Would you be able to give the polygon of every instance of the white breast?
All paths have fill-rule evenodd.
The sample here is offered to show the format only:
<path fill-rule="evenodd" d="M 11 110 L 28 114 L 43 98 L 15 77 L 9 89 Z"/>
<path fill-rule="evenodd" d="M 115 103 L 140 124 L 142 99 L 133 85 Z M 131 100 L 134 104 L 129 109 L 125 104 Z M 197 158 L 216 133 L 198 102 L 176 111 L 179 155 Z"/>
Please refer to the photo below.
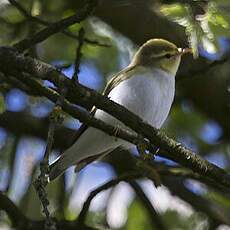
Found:
<path fill-rule="evenodd" d="M 167 117 L 171 107 L 173 100 L 175 88 L 175 78 L 165 72 L 156 70 L 152 70 L 146 73 L 146 71 L 133 76 L 127 80 L 121 83 L 112 90 L 109 94 L 110 99 L 124 106 L 141 117 L 141 118 L 149 123 L 156 128 L 160 128 Z M 126 148 L 132 147 L 133 145 L 123 140 L 112 137 L 101 131 L 90 126 L 80 137 L 76 143 L 63 154 L 61 159 L 63 167 L 67 167 L 78 162 L 86 157 L 100 154 L 113 149 L 119 146 Z M 115 126 L 121 125 L 122 123 L 110 115 L 100 110 L 96 110 L 95 117 Z"/>
<path fill-rule="evenodd" d="M 147 72 L 135 75 L 120 84 L 112 90 L 109 94 L 110 99 L 124 106 L 136 114 L 156 128 L 160 128 L 167 117 L 171 107 L 173 101 L 175 89 L 175 77 L 163 71 L 153 69 Z M 99 110 L 95 116 L 108 122 L 111 122 L 111 117 Z"/>

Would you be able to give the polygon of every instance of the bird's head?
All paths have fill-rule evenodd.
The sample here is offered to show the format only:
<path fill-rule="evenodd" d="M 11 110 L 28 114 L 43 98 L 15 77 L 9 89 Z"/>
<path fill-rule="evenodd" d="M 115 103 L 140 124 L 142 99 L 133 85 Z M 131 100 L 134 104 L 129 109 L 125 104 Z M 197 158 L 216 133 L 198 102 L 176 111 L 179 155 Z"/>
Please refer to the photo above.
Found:
<path fill-rule="evenodd" d="M 187 48 L 183 49 L 179 48 L 174 44 L 166 40 L 162 39 L 152 39 L 150 40 L 149 40 L 141 46 L 135 55 L 133 59 L 131 64 L 134 65 L 138 65 L 146 67 L 151 67 L 158 68 L 167 72 L 171 74 L 175 75 L 179 66 L 181 58 L 183 54 L 191 52 L 191 49 Z"/>

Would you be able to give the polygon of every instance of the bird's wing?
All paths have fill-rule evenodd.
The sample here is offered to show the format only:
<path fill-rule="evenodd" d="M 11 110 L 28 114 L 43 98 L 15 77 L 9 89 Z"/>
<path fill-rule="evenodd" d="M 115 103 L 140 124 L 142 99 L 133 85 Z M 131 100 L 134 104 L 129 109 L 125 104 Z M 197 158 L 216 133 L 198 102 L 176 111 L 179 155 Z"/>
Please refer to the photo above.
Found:
<path fill-rule="evenodd" d="M 131 77 L 132 74 L 131 74 L 134 67 L 132 66 L 133 67 L 128 67 L 115 75 L 113 77 L 109 82 L 103 93 L 103 95 L 108 96 L 112 89 L 121 82 L 124 78 L 125 77 Z M 54 179 L 65 171 L 66 168 L 60 167 L 58 167 L 58 163 L 60 165 L 60 158 L 50 165 L 50 168 L 49 179 L 52 180 Z M 86 158 L 81 160 L 80 163 L 80 169 L 89 163 L 90 163 L 95 160 L 99 158 L 97 157 L 102 157 L 112 151 L 113 150 L 109 149 L 95 156 L 90 157 L 86 157 Z M 73 143 L 71 144 L 74 144 L 87 129 L 89 127 L 83 123 L 80 128 L 78 130 L 74 139 L 75 139 Z M 94 106 L 90 112 L 91 115 L 94 115 L 97 109 Z M 127 74 L 128 72 L 128 76 Z"/>
<path fill-rule="evenodd" d="M 70 145 L 73 145 L 85 131 L 88 127 L 89 126 L 83 123 L 77 131 L 73 140 L 72 144 Z M 94 115 L 96 111 L 96 107 L 93 107 L 90 112 L 91 115 L 93 116 Z"/>
<path fill-rule="evenodd" d="M 99 154 L 92 156 L 87 157 L 78 162 L 75 168 L 75 172 L 79 172 L 87 165 L 93 162 L 94 161 L 99 159 L 103 157 L 109 153 L 110 151 L 111 153 L 111 149 L 109 150 L 107 150 Z M 51 181 L 53 180 L 64 173 L 66 169 L 65 167 L 60 167 L 60 162 L 61 158 L 58 158 L 57 160 L 50 165 L 49 166 L 49 181 Z"/>
<path fill-rule="evenodd" d="M 112 89 L 120 83 L 125 79 L 130 78 L 132 75 L 132 70 L 137 66 L 133 65 L 132 66 L 128 66 L 128 67 L 115 74 L 108 83 L 103 92 L 103 95 L 108 96 Z"/>
<path fill-rule="evenodd" d="M 103 92 L 103 95 L 108 96 L 112 89 L 116 86 L 121 82 L 123 81 L 126 76 L 127 78 L 127 72 L 128 74 L 129 72 L 128 77 L 131 77 L 132 70 L 136 67 L 134 66 L 128 66 L 128 67 L 115 74 L 108 83 Z M 73 143 L 75 143 L 88 127 L 88 125 L 84 124 L 82 124 L 78 130 L 74 139 Z M 91 115 L 94 115 L 96 112 L 97 108 L 95 107 L 93 107 L 90 112 Z"/>

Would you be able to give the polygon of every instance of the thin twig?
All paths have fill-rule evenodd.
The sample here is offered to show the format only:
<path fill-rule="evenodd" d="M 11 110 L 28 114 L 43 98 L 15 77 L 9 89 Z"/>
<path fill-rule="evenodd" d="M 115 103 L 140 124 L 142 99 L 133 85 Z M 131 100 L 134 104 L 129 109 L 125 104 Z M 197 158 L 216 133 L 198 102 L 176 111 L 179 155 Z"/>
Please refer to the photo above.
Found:
<path fill-rule="evenodd" d="M 46 150 L 42 161 L 40 165 L 40 170 L 41 172 L 38 178 L 35 180 L 34 185 L 35 187 L 42 204 L 43 208 L 43 212 L 45 213 L 46 217 L 46 223 L 45 227 L 49 230 L 55 230 L 56 226 L 55 222 L 51 219 L 50 213 L 48 209 L 49 202 L 45 188 L 47 184 L 47 176 L 49 173 L 49 156 L 52 150 L 52 148 L 54 140 L 54 135 L 55 129 L 57 125 L 58 124 L 62 123 L 63 119 L 61 115 L 61 109 L 66 93 L 66 91 L 64 87 L 62 88 L 64 89 L 60 89 L 60 94 L 56 102 L 52 112 L 50 116 L 50 123 L 48 133 Z"/>
<path fill-rule="evenodd" d="M 155 229 L 164 230 L 166 230 L 167 229 L 160 217 L 156 210 L 155 209 L 146 195 L 139 184 L 138 183 L 134 181 L 130 181 L 129 183 L 136 193 L 138 197 L 142 202 L 144 206 L 147 210 L 149 214 L 150 219 L 153 225 L 154 227 L 155 225 Z"/>
<path fill-rule="evenodd" d="M 78 76 L 80 69 L 79 70 L 80 66 L 80 63 L 82 55 L 81 50 L 83 46 L 84 42 L 84 38 L 85 32 L 83 28 L 82 27 L 79 31 L 79 39 L 78 46 L 76 50 L 76 55 L 74 67 L 74 73 L 72 77 L 72 79 L 73 83 L 77 83 L 78 81 Z"/>
<path fill-rule="evenodd" d="M 190 169 L 184 168 L 179 166 L 175 167 L 166 166 L 162 165 L 158 165 L 158 166 L 153 165 L 150 167 L 156 168 L 157 166 L 157 169 L 158 173 L 162 176 L 170 176 L 182 178 L 186 179 L 190 179 L 198 181 L 205 184 L 211 188 L 215 191 L 217 191 L 229 196 L 230 198 L 230 189 L 221 185 L 222 184 L 218 184 L 213 180 L 209 178 L 203 176 L 197 173 L 192 172 Z M 147 163 L 150 164 L 150 162 Z"/>
<path fill-rule="evenodd" d="M 52 147 L 53 141 L 54 132 L 55 128 L 55 124 L 51 121 L 50 123 L 47 140 L 47 144 L 45 152 L 44 157 L 40 165 L 40 174 L 36 180 L 34 182 L 34 186 L 38 194 L 38 195 L 43 207 L 43 211 L 46 217 L 46 220 L 45 229 L 51 230 L 55 230 L 56 228 L 55 222 L 52 219 L 50 215 L 50 213 L 48 209 L 49 203 L 49 201 L 47 197 L 47 193 L 45 189 L 45 187 L 47 184 L 47 177 L 49 170 L 49 166 L 48 168 L 49 162 L 48 163 L 49 157 L 49 155 Z"/>
<path fill-rule="evenodd" d="M 77 221 L 79 225 L 84 224 L 87 213 L 89 209 L 90 204 L 94 197 L 99 193 L 112 187 L 116 185 L 122 181 L 131 181 L 136 179 L 140 177 L 140 173 L 131 173 L 133 174 L 124 175 L 117 178 L 111 180 L 100 186 L 91 192 L 87 199 L 84 203 L 79 215 L 76 221 Z"/>
<path fill-rule="evenodd" d="M 217 204 L 217 203 L 206 198 L 198 195 L 187 188 L 186 187 L 183 180 L 178 179 L 180 178 L 175 178 L 167 176 L 163 177 L 162 176 L 163 184 L 167 187 L 168 187 L 171 193 L 174 194 L 191 205 L 195 210 L 205 213 L 210 219 L 210 220 L 215 221 L 218 225 L 225 224 L 228 226 L 230 225 L 230 216 L 229 212 L 225 209 Z"/>
<path fill-rule="evenodd" d="M 41 25 L 49 26 L 51 23 L 42 19 L 35 17 L 28 13 L 24 7 L 18 2 L 14 0 L 9 0 L 9 2 L 19 10 L 24 17 L 30 19 L 28 20 L 32 20 L 37 23 Z M 89 44 L 92 45 L 104 47 L 111 47 L 111 45 L 102 43 L 96 40 L 93 40 L 88 38 L 84 38 L 84 42 Z M 75 39 L 79 40 L 80 39 L 79 36 L 70 32 L 66 29 L 65 29 L 61 31 L 60 32 L 69 37 Z"/>
<path fill-rule="evenodd" d="M 6 211 L 8 215 L 11 220 L 14 227 L 22 225 L 26 222 L 27 222 L 27 218 L 13 202 L 2 192 L 0 190 L 0 210 L 2 210 Z"/>
<path fill-rule="evenodd" d="M 5 194 L 0 191 L 0 211 L 3 210 L 8 216 L 11 221 L 14 228 L 14 229 L 18 229 L 29 230 L 35 229 L 37 230 L 44 229 L 45 224 L 45 220 L 33 220 L 26 217 L 21 210 L 17 207 L 13 201 L 8 198 Z M 79 229 L 79 225 L 77 221 L 59 220 L 57 223 L 57 229 L 60 230 L 68 230 Z M 81 228 L 85 230 L 98 230 L 102 228 L 99 228 L 91 227 L 86 225 L 81 225 Z"/>
<path fill-rule="evenodd" d="M 95 7 L 98 1 L 94 0 L 88 0 L 82 9 L 80 9 L 77 13 L 73 15 L 58 21 L 49 25 L 45 28 L 35 34 L 30 38 L 26 38 L 18 43 L 14 44 L 14 47 L 21 52 L 22 52 L 45 40 L 49 37 L 61 31 L 62 31 L 69 26 L 75 24 L 75 23 L 79 23 L 87 17 L 92 11 Z"/>

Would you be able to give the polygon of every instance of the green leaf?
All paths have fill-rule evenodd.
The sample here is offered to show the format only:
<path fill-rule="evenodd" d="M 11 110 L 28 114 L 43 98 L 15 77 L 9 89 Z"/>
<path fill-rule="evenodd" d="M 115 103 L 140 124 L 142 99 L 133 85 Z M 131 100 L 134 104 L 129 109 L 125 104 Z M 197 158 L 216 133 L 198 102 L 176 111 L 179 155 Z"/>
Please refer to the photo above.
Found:
<path fill-rule="evenodd" d="M 124 226 L 124 230 L 131 230 L 135 229 L 142 230 L 153 230 L 152 225 L 149 218 L 147 213 L 145 209 L 141 204 L 139 201 L 135 200 L 134 201 L 129 208 L 128 216 L 128 220 L 125 227 Z"/>
<path fill-rule="evenodd" d="M 218 39 L 221 37 L 230 37 L 230 18 L 229 13 L 230 5 L 230 1 L 220 0 L 222 1 L 210 1 L 207 9 L 204 15 L 194 15 L 192 8 L 189 4 L 177 4 L 163 5 L 160 10 L 162 14 L 169 18 L 169 20 L 174 21 L 184 27 L 185 27 L 185 32 L 188 38 L 189 43 L 191 48 L 193 49 L 193 53 L 196 58 L 198 55 L 198 46 L 200 45 L 209 52 L 217 52 L 219 48 L 218 45 Z"/>
<path fill-rule="evenodd" d="M 162 7 L 160 9 L 161 13 L 162 13 L 166 16 L 176 19 L 181 19 L 179 18 L 187 17 L 187 12 L 188 14 L 186 6 L 182 4 L 172 4 L 170 5 L 162 5 Z"/>

